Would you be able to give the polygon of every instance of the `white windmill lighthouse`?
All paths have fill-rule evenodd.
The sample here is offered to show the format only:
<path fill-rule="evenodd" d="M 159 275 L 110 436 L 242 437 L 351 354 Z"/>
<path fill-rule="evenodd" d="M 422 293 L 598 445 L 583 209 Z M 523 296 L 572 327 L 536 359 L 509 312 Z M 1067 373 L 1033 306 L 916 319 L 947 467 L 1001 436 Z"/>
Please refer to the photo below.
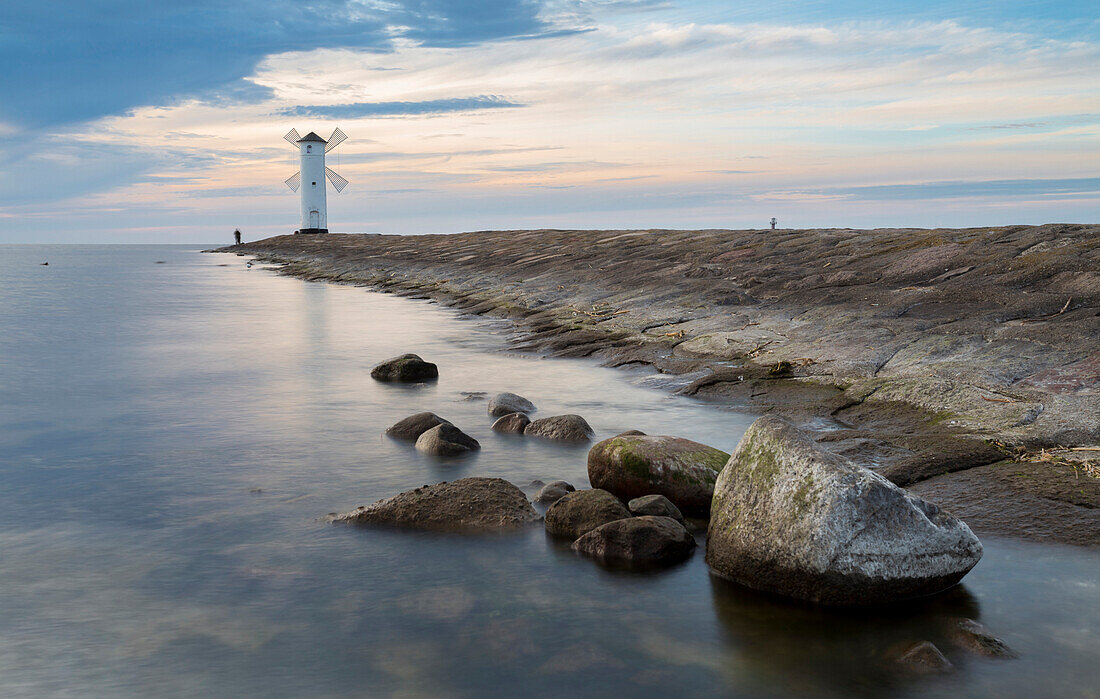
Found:
<path fill-rule="evenodd" d="M 327 141 L 312 132 L 301 138 L 296 129 L 291 129 L 283 138 L 300 148 L 300 170 L 284 182 L 296 193 L 301 186 L 301 225 L 297 233 L 328 233 L 325 179 L 327 177 L 339 194 L 350 182 L 325 165 L 325 154 L 347 139 L 346 135 L 337 127 Z"/>

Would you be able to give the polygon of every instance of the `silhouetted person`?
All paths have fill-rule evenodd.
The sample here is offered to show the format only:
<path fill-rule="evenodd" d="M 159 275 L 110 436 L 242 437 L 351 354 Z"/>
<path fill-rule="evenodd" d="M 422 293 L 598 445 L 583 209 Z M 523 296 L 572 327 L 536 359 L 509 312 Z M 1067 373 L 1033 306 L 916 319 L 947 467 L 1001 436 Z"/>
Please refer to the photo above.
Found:
<path fill-rule="evenodd" d="M 239 229 L 235 229 L 234 234 L 235 242 L 236 246 L 241 244 L 241 233 Z"/>

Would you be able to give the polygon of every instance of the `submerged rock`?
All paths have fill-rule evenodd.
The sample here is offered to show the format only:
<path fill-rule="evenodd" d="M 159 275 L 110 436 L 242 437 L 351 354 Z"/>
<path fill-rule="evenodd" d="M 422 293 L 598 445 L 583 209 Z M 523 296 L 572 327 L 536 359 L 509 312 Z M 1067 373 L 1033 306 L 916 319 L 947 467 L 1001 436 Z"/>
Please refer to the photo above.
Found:
<path fill-rule="evenodd" d="M 670 517 L 656 516 L 641 516 L 609 522 L 590 531 L 579 538 L 571 545 L 573 550 L 608 565 L 648 568 L 672 565 L 687 559 L 696 547 L 695 540 L 683 525 Z"/>
<path fill-rule="evenodd" d="M 419 451 L 430 454 L 444 456 L 452 456 L 480 449 L 480 444 L 474 439 L 449 422 L 445 422 L 423 432 L 416 441 L 415 447 Z"/>
<path fill-rule="evenodd" d="M 421 530 L 467 532 L 486 532 L 516 530 L 538 520 L 539 516 L 520 489 L 503 479 L 474 477 L 417 488 L 333 518 L 334 523 L 387 525 Z"/>
<path fill-rule="evenodd" d="M 558 480 L 547 484 L 541 488 L 534 498 L 534 502 L 545 504 L 552 504 L 566 495 L 571 492 L 575 492 L 575 487 L 566 481 Z"/>
<path fill-rule="evenodd" d="M 955 584 L 981 559 L 982 545 L 965 524 L 931 503 L 914 496 L 867 469 L 825 450 L 785 420 L 767 415 L 753 422 L 716 482 L 705 560 L 718 575 L 757 589 L 826 604 L 870 604 L 934 594 Z"/>
<path fill-rule="evenodd" d="M 450 422 L 431 412 L 421 412 L 405 418 L 396 423 L 386 430 L 385 434 L 396 439 L 415 442 L 419 436 L 429 429 L 441 424 L 450 424 Z"/>
<path fill-rule="evenodd" d="M 575 539 L 606 523 L 632 517 L 630 513 L 620 500 L 605 490 L 594 489 L 568 493 L 551 505 L 545 515 L 546 531 L 553 536 Z"/>
<path fill-rule="evenodd" d="M 911 672 L 923 674 L 935 674 L 953 671 L 953 665 L 934 644 L 928 641 L 921 641 L 910 646 L 897 658 L 897 662 Z"/>
<path fill-rule="evenodd" d="M 1018 655 L 1000 639 L 994 635 L 980 623 L 972 619 L 956 619 L 950 631 L 951 639 L 958 645 L 970 651 L 983 656 L 999 658 L 1014 658 Z"/>
<path fill-rule="evenodd" d="M 438 378 L 438 369 L 436 365 L 425 361 L 417 355 L 410 353 L 388 359 L 375 366 L 371 372 L 371 377 L 380 381 L 415 382 Z"/>
<path fill-rule="evenodd" d="M 512 413 L 501 417 L 494 422 L 492 426 L 493 430 L 501 433 L 522 434 L 531 421 L 528 416 L 522 413 Z"/>
<path fill-rule="evenodd" d="M 524 434 L 549 440 L 569 442 L 580 442 L 589 441 L 595 433 L 582 416 L 572 414 L 568 414 L 539 419 L 531 422 L 524 430 Z"/>
<path fill-rule="evenodd" d="M 535 405 L 525 398 L 516 394 L 507 392 L 503 392 L 496 395 L 489 400 L 487 408 L 490 416 L 498 417 L 514 413 L 530 413 L 536 410 Z"/>
<path fill-rule="evenodd" d="M 624 499 L 630 499 L 652 494 L 664 495 L 682 511 L 693 516 L 706 516 L 710 509 L 714 486 L 719 473 L 729 458 L 729 454 L 703 444 L 682 438 L 667 436 L 628 435 L 616 437 L 597 443 L 590 451 L 588 457 L 588 474 L 593 487 L 605 489 Z"/>
<path fill-rule="evenodd" d="M 643 496 L 630 500 L 627 504 L 629 511 L 636 516 L 655 516 L 670 517 L 683 524 L 684 518 L 680 510 L 665 496 L 657 494 Z"/>

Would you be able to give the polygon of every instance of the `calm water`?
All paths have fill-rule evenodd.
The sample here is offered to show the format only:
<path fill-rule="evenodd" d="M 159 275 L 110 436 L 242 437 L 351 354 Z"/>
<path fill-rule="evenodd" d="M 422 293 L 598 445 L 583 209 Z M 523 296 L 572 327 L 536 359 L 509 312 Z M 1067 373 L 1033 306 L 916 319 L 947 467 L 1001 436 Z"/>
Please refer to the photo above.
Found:
<path fill-rule="evenodd" d="M 684 436 L 730 451 L 750 421 L 743 416 L 655 390 L 655 377 L 606 369 L 581 361 L 539 359 L 502 352 L 510 334 L 506 324 L 467 318 L 430 303 L 277 276 L 238 257 L 201 254 L 189 247 L 0 246 L 0 696 L 263 695 L 278 696 L 683 696 L 896 695 L 1099 696 L 1100 553 L 986 538 L 986 558 L 951 595 L 901 609 L 860 613 L 822 611 L 765 598 L 709 577 L 700 550 L 686 565 L 653 575 L 611 574 L 547 541 L 539 528 L 518 536 L 478 538 L 334 527 L 318 519 L 416 486 L 470 475 L 499 476 L 519 484 L 561 478 L 586 486 L 585 447 L 561 447 L 492 433 L 484 402 L 462 392 L 511 390 L 533 399 L 542 414 L 582 413 L 603 438 L 627 429 Z M 482 441 L 483 451 L 471 458 L 441 462 L 379 436 L 394 421 L 419 410 L 434 410 Z M 971 658 L 944 642 L 943 623 L 955 614 L 978 618 L 1021 653 L 1017 661 Z M 900 676 L 884 658 L 897 643 L 935 641 L 958 666 L 954 674 L 932 679 Z M 430 386 L 403 387 L 373 383 L 368 370 L 378 360 L 409 350 L 439 364 L 442 378 Z"/>

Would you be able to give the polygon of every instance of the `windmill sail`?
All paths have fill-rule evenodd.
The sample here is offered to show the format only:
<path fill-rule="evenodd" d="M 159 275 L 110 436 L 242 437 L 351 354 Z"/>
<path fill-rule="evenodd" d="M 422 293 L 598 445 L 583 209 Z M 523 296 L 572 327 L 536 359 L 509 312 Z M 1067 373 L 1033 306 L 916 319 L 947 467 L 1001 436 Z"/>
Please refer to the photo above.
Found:
<path fill-rule="evenodd" d="M 297 145 L 297 142 L 300 138 L 300 136 L 296 129 L 297 128 L 292 128 L 283 138 L 293 145 Z"/>
<path fill-rule="evenodd" d="M 327 153 L 334 149 L 338 145 L 348 138 L 344 132 L 337 126 L 328 140 L 325 147 L 325 152 Z"/>
<path fill-rule="evenodd" d="M 338 193 L 342 191 L 350 182 L 331 169 L 326 167 L 325 170 L 330 181 Z"/>
<path fill-rule="evenodd" d="M 299 188 L 301 181 L 301 172 L 299 171 L 293 175 L 286 180 L 285 179 L 285 183 L 292 191 L 297 192 Z"/>

